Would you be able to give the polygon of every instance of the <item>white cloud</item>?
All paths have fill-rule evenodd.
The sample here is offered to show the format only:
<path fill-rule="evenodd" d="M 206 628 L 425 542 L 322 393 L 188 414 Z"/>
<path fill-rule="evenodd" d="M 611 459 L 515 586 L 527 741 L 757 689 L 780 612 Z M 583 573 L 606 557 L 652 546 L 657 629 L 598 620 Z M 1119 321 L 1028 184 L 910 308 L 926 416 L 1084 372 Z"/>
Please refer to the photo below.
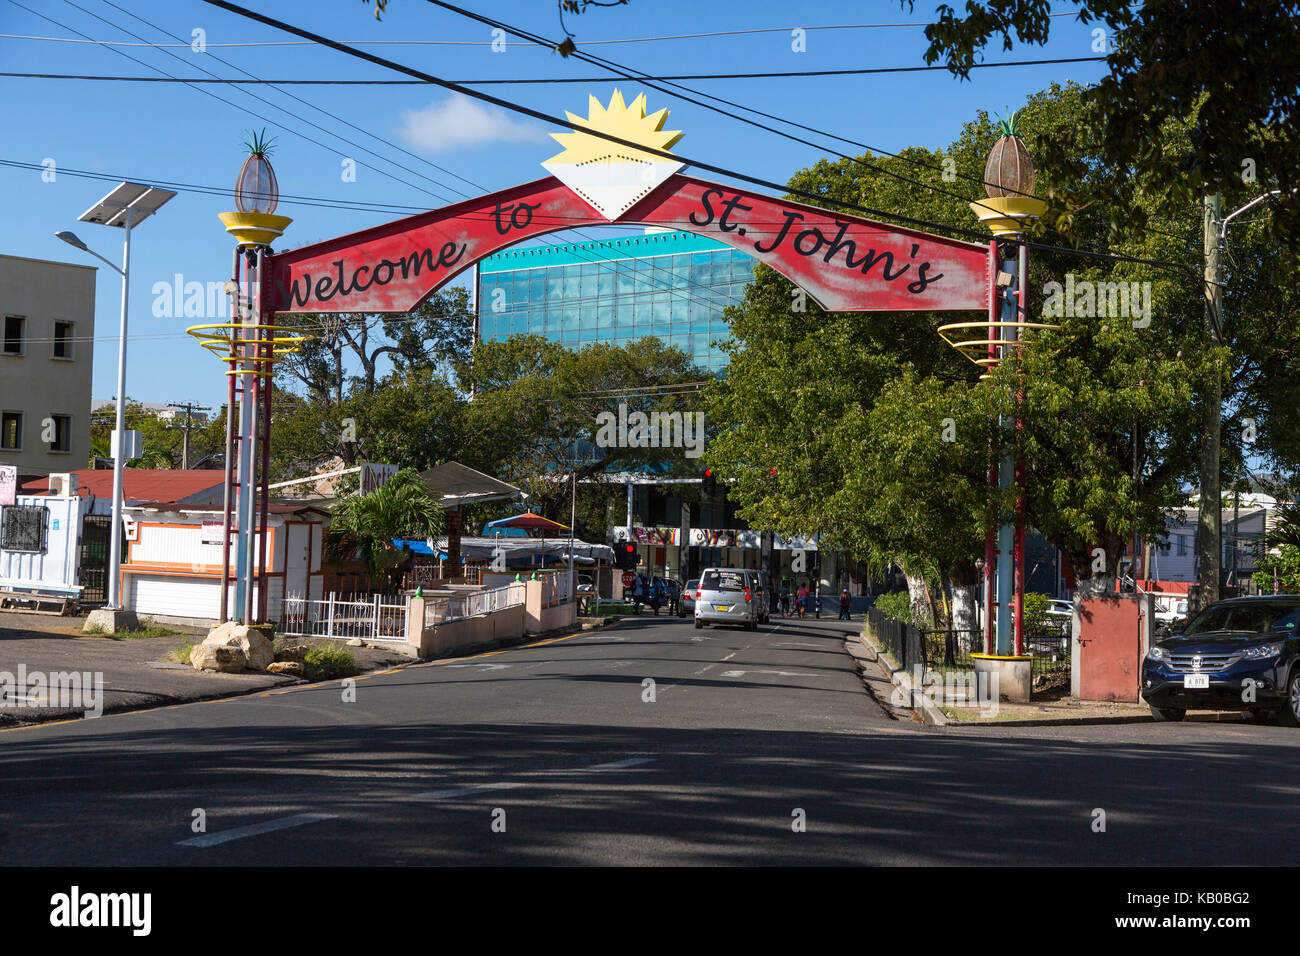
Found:
<path fill-rule="evenodd" d="M 531 124 L 516 121 L 504 110 L 483 105 L 462 94 L 454 94 L 447 99 L 418 110 L 402 110 L 398 133 L 406 143 L 423 152 L 440 153 L 504 142 L 550 142 L 544 130 Z"/>

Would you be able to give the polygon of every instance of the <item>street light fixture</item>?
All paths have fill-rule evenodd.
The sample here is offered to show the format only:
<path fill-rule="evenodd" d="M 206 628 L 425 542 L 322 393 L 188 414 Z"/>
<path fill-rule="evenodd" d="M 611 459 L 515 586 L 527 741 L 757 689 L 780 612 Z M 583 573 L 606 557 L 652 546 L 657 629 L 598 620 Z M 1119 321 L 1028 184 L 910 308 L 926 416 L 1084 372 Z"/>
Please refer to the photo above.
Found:
<path fill-rule="evenodd" d="M 116 402 L 116 419 L 113 448 L 114 468 L 111 536 L 108 566 L 107 609 L 114 611 L 121 609 L 120 587 L 120 556 L 122 525 L 122 484 L 124 460 L 124 413 L 126 389 L 125 377 L 126 369 L 131 228 L 155 212 L 177 194 L 173 191 L 131 183 L 124 181 L 79 217 L 79 221 L 124 228 L 123 264 L 120 268 L 90 249 L 74 234 L 68 231 L 56 232 L 58 238 L 106 263 L 122 276 L 122 284 Z"/>

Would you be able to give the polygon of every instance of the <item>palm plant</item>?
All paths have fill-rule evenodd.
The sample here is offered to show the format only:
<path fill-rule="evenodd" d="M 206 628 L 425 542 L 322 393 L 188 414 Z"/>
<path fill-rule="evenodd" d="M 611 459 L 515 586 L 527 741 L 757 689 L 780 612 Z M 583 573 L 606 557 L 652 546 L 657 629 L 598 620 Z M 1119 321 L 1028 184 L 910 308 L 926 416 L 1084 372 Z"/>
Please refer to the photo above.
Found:
<path fill-rule="evenodd" d="M 1300 502 L 1280 503 L 1275 512 L 1276 522 L 1273 528 L 1267 532 L 1264 539 L 1266 551 L 1282 546 L 1289 546 L 1300 549 Z"/>
<path fill-rule="evenodd" d="M 335 505 L 330 529 L 326 537 L 327 555 L 336 562 L 356 555 L 367 567 L 374 581 L 386 581 L 404 557 L 392 543 L 394 538 L 425 539 L 435 537 L 445 529 L 445 513 L 416 471 L 408 468 L 400 471 L 370 494 L 349 496 Z"/>

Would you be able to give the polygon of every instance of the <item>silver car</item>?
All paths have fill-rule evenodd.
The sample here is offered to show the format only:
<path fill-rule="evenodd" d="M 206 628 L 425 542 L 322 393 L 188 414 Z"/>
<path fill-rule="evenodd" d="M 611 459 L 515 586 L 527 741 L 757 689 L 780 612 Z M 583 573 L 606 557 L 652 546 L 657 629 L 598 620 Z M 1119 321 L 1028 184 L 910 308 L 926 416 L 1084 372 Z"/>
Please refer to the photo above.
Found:
<path fill-rule="evenodd" d="M 759 607 L 760 597 L 753 585 L 755 572 L 744 569 L 722 568 L 709 568 L 701 574 L 695 596 L 694 625 L 697 630 L 707 624 L 730 624 L 739 625 L 751 630 L 756 630 L 761 616 Z"/>

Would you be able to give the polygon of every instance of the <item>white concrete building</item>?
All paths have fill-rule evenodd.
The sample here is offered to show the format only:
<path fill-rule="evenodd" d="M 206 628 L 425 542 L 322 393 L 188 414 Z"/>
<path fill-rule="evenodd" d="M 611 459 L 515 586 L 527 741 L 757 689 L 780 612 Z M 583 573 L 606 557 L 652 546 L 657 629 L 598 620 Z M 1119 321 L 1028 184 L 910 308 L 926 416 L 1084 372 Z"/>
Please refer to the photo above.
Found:
<path fill-rule="evenodd" d="M 94 330 L 95 267 L 0 255 L 0 464 L 16 464 L 20 481 L 85 468 L 88 458 Z"/>

